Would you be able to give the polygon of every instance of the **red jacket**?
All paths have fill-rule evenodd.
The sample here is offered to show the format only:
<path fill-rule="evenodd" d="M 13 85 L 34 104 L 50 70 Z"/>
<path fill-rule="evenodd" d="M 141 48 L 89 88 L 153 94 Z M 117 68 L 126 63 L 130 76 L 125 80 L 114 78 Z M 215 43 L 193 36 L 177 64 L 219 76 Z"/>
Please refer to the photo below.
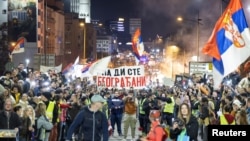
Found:
<path fill-rule="evenodd" d="M 162 127 L 158 125 L 160 125 L 160 122 L 158 121 L 153 121 L 151 124 L 151 128 L 147 136 L 147 140 L 150 141 L 162 141 L 163 136 L 166 134 L 166 133 Z"/>

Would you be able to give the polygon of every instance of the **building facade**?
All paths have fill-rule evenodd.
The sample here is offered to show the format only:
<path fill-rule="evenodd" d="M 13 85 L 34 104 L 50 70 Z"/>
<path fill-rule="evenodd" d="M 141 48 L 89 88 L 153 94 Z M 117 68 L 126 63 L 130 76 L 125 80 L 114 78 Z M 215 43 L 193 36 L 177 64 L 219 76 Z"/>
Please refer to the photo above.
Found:
<path fill-rule="evenodd" d="M 91 23 L 91 11 L 90 13 L 91 5 L 90 0 L 71 0 L 70 3 L 70 12 L 75 13 L 79 14 L 78 15 L 78 18 L 81 19 L 85 19 L 86 24 L 87 23 Z"/>
<path fill-rule="evenodd" d="M 141 19 L 139 18 L 130 18 L 129 21 L 129 32 L 132 37 L 135 32 L 137 28 L 138 30 L 138 28 L 141 29 Z"/>

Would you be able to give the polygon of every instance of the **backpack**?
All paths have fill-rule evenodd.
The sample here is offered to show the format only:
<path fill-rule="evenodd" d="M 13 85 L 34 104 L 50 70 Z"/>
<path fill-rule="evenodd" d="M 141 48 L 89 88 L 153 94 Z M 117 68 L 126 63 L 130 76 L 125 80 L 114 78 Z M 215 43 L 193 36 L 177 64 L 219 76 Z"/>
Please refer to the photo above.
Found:
<path fill-rule="evenodd" d="M 158 125 L 154 128 L 162 128 L 162 129 L 164 132 L 164 134 L 162 138 L 162 141 L 167 141 L 168 137 L 168 131 L 166 130 L 169 130 L 162 125 Z M 154 135 L 155 133 L 156 135 L 155 130 L 152 130 L 154 131 Z"/>

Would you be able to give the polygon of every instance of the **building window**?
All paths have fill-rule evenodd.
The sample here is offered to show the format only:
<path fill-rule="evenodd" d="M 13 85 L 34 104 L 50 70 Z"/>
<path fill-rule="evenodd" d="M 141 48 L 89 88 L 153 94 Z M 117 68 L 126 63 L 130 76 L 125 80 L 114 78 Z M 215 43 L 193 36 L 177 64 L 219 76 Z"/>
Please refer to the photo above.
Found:
<path fill-rule="evenodd" d="M 41 28 L 41 24 L 42 23 L 38 22 L 38 28 Z"/>
<path fill-rule="evenodd" d="M 38 15 L 41 15 L 41 11 L 42 10 L 38 9 Z"/>
<path fill-rule="evenodd" d="M 3 11 L 2 9 L 2 14 L 7 14 L 7 10 L 5 8 Z"/>

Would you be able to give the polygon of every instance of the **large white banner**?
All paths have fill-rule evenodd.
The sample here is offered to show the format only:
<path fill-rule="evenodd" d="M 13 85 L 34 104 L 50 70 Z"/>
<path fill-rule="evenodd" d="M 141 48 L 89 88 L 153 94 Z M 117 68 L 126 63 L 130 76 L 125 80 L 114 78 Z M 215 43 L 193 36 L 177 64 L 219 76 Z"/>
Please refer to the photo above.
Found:
<path fill-rule="evenodd" d="M 57 72 L 61 72 L 62 70 L 62 64 L 61 64 L 58 66 L 53 67 L 40 65 L 40 71 L 43 72 L 48 72 L 50 70 L 55 70 Z"/>
<path fill-rule="evenodd" d="M 96 83 L 97 81 L 97 86 L 103 86 L 109 88 L 114 88 L 114 87 L 119 89 L 123 88 L 127 88 L 134 87 L 132 88 L 137 89 L 144 88 L 146 85 L 146 78 L 144 74 L 144 66 L 124 66 L 118 68 L 108 69 L 102 73 L 101 74 L 97 74 Z"/>

